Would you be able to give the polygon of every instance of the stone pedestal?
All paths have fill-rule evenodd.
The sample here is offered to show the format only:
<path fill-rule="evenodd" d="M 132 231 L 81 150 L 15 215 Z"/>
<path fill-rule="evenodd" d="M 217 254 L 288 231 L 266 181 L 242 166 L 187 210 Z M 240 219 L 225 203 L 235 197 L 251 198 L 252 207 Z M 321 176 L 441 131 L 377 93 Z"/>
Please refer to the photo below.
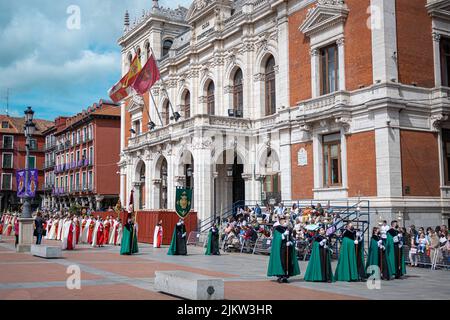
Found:
<path fill-rule="evenodd" d="M 34 224 L 33 226 L 34 219 L 32 218 L 19 218 L 19 242 L 16 248 L 17 252 L 30 252 L 31 248 L 31 244 L 32 244 L 34 239 L 33 235 L 34 231 Z"/>

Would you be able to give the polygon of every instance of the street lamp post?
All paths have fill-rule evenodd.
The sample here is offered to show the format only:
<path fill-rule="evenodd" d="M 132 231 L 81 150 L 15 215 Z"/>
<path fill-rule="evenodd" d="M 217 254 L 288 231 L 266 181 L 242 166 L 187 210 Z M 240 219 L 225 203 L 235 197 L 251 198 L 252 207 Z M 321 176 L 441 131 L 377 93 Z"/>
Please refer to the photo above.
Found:
<path fill-rule="evenodd" d="M 25 175 L 25 194 L 22 214 L 19 220 L 19 242 L 17 248 L 17 252 L 25 252 L 30 251 L 33 238 L 33 223 L 31 205 L 31 198 L 28 194 L 29 170 L 30 169 L 29 162 L 30 147 L 31 143 L 31 138 L 35 131 L 36 127 L 33 121 L 34 112 L 29 106 L 25 111 L 25 117 L 24 132 L 26 140 L 26 144 Z"/>

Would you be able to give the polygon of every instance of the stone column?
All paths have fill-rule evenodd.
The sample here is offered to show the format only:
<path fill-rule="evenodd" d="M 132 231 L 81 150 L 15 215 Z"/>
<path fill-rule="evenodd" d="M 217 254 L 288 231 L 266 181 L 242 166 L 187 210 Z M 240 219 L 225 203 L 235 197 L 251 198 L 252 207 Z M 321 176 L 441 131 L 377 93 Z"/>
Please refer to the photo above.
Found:
<path fill-rule="evenodd" d="M 319 96 L 320 96 L 320 62 L 319 51 L 318 49 L 314 49 L 310 51 L 311 57 L 311 79 L 312 97 L 315 98 Z"/>
<path fill-rule="evenodd" d="M 338 52 L 339 76 L 339 86 L 338 90 L 346 90 L 345 68 L 345 55 L 344 42 L 344 38 L 340 38 L 336 43 L 338 48 Z"/>
<path fill-rule="evenodd" d="M 439 87 L 442 86 L 441 64 L 440 47 L 440 42 L 441 36 L 439 33 L 434 32 L 432 33 L 433 41 L 434 65 L 435 87 Z"/>
<path fill-rule="evenodd" d="M 29 252 L 31 249 L 31 245 L 34 239 L 33 236 L 34 228 L 34 224 L 33 226 L 34 219 L 32 218 L 19 218 L 19 243 L 17 246 L 16 251 L 19 252 Z"/>
<path fill-rule="evenodd" d="M 213 174 L 210 151 L 208 148 L 196 147 L 193 152 L 194 162 L 194 188 L 193 192 L 194 208 L 198 213 L 198 218 L 202 220 L 206 219 L 213 215 L 212 199 L 213 199 L 212 187 L 213 179 Z"/>

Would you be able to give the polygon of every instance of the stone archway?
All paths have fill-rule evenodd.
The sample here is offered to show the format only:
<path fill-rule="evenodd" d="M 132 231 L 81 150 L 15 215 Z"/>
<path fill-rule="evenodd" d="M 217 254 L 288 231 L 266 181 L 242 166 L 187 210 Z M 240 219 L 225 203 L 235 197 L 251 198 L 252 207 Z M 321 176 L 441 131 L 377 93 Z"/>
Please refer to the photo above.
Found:
<path fill-rule="evenodd" d="M 153 182 L 155 186 L 156 203 L 155 204 L 158 209 L 168 209 L 168 163 L 167 159 L 162 155 L 156 162 L 155 173 L 155 178 Z"/>
<path fill-rule="evenodd" d="M 146 166 L 144 162 L 145 161 L 140 160 L 136 166 L 134 183 L 136 188 L 136 191 L 135 206 L 137 210 L 142 210 L 146 208 Z"/>

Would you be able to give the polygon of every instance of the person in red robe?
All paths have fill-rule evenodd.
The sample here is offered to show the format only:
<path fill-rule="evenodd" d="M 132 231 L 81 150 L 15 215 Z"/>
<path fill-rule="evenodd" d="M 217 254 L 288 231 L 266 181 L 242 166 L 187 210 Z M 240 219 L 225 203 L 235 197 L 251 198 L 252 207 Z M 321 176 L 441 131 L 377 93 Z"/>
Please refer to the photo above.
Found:
<path fill-rule="evenodd" d="M 79 218 L 77 217 L 75 217 L 74 220 L 76 231 L 76 244 L 80 243 L 79 242 L 80 234 L 80 227 L 81 229 Z"/>
<path fill-rule="evenodd" d="M 68 222 L 69 226 L 67 241 L 67 249 L 65 250 L 74 250 L 74 244 L 73 246 L 74 238 L 74 228 L 76 228 L 73 223 Z"/>
<path fill-rule="evenodd" d="M 95 226 L 93 239 L 92 246 L 95 247 L 103 247 L 105 242 L 104 233 L 104 229 L 103 220 L 99 217 L 97 217 L 97 221 Z"/>
<path fill-rule="evenodd" d="M 94 229 L 96 224 L 95 218 L 92 217 L 90 224 L 88 227 L 89 228 L 88 235 L 88 243 L 91 244 L 92 244 L 93 238 Z"/>
<path fill-rule="evenodd" d="M 110 217 L 108 216 L 105 221 L 104 224 L 104 242 L 103 244 L 107 243 L 109 238 L 110 231 L 111 225 L 110 221 Z"/>

